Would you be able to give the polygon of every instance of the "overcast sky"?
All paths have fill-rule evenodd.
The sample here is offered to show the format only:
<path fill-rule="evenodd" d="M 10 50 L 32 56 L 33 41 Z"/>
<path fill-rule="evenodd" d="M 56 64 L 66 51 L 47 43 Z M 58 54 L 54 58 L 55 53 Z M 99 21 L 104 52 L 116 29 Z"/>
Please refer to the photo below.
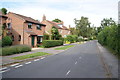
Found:
<path fill-rule="evenodd" d="M 52 20 L 56 18 L 58 18 L 64 21 L 65 26 L 66 26 L 70 25 L 74 27 L 74 18 L 80 19 L 82 17 L 80 16 L 88 17 L 92 25 L 94 24 L 96 26 L 100 26 L 100 23 L 103 18 L 108 18 L 112 17 L 115 21 L 118 21 L 118 1 L 120 0 L 0 0 L 0 8 L 4 7 L 8 9 L 8 11 L 24 15 L 42 21 L 42 17 L 45 13 L 47 20 Z"/>

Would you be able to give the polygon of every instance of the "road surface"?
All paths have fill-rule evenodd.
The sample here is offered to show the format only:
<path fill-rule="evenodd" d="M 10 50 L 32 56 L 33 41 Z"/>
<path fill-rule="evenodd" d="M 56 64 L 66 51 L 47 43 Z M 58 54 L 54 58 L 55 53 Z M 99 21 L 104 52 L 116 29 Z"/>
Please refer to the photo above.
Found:
<path fill-rule="evenodd" d="M 117 78 L 118 76 L 118 65 L 117 60 L 114 56 L 107 52 L 105 52 L 104 48 L 97 43 L 97 41 L 89 41 L 83 44 L 79 44 L 74 47 L 71 48 L 65 51 L 58 54 L 49 56 L 44 58 L 35 60 L 25 63 L 20 64 L 18 65 L 14 65 L 8 69 L 4 72 L 2 74 L 3 76 L 1 77 L 6 78 L 112 78 Z"/>

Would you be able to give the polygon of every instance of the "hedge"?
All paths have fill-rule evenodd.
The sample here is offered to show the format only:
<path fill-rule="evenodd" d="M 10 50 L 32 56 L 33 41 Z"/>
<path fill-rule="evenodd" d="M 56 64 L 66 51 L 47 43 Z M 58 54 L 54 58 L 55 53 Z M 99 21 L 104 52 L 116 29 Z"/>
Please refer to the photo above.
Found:
<path fill-rule="evenodd" d="M 99 43 L 101 43 L 103 45 L 107 46 L 113 50 L 119 55 L 120 55 L 120 31 L 119 33 L 120 29 L 120 26 L 116 25 L 110 25 L 112 26 L 105 27 L 98 35 L 98 39 Z"/>
<path fill-rule="evenodd" d="M 2 54 L 0 54 L 0 55 L 4 56 L 8 55 L 17 54 L 25 52 L 31 51 L 31 47 L 27 45 L 14 45 L 16 46 L 11 46 L 3 47 L 2 50 Z"/>
<path fill-rule="evenodd" d="M 73 43 L 78 41 L 78 36 L 76 35 L 67 35 L 66 39 L 65 37 L 65 42 L 68 42 Z"/>
<path fill-rule="evenodd" d="M 43 44 L 43 46 L 47 48 L 57 46 L 63 45 L 63 41 L 61 40 L 44 40 L 42 44 Z"/>

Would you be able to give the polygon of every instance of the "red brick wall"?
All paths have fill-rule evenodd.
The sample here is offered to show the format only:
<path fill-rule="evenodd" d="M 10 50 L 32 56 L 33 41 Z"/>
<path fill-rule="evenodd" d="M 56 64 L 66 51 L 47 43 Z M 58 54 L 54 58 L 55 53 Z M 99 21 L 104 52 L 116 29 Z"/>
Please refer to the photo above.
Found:
<path fill-rule="evenodd" d="M 22 44 L 23 44 L 23 26 L 24 20 L 21 18 L 11 13 L 8 13 L 8 16 L 7 23 L 11 23 L 12 28 L 11 26 L 11 32 L 14 37 L 13 45 Z M 21 35 L 21 41 L 19 41 L 19 35 Z"/>

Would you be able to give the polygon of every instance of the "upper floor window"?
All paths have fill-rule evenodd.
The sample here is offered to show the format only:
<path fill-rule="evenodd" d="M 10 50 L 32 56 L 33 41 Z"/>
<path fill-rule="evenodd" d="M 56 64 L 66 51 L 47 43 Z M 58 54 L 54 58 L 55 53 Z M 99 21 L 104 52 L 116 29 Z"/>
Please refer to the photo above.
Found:
<path fill-rule="evenodd" d="M 32 29 L 32 23 L 28 23 L 28 29 Z"/>
<path fill-rule="evenodd" d="M 37 29 L 39 29 L 40 31 L 41 27 L 40 25 L 36 25 Z"/>
<path fill-rule="evenodd" d="M 11 26 L 11 23 L 8 23 L 8 27 L 10 30 Z"/>
<path fill-rule="evenodd" d="M 21 35 L 19 35 L 19 39 L 17 40 L 21 41 Z"/>

